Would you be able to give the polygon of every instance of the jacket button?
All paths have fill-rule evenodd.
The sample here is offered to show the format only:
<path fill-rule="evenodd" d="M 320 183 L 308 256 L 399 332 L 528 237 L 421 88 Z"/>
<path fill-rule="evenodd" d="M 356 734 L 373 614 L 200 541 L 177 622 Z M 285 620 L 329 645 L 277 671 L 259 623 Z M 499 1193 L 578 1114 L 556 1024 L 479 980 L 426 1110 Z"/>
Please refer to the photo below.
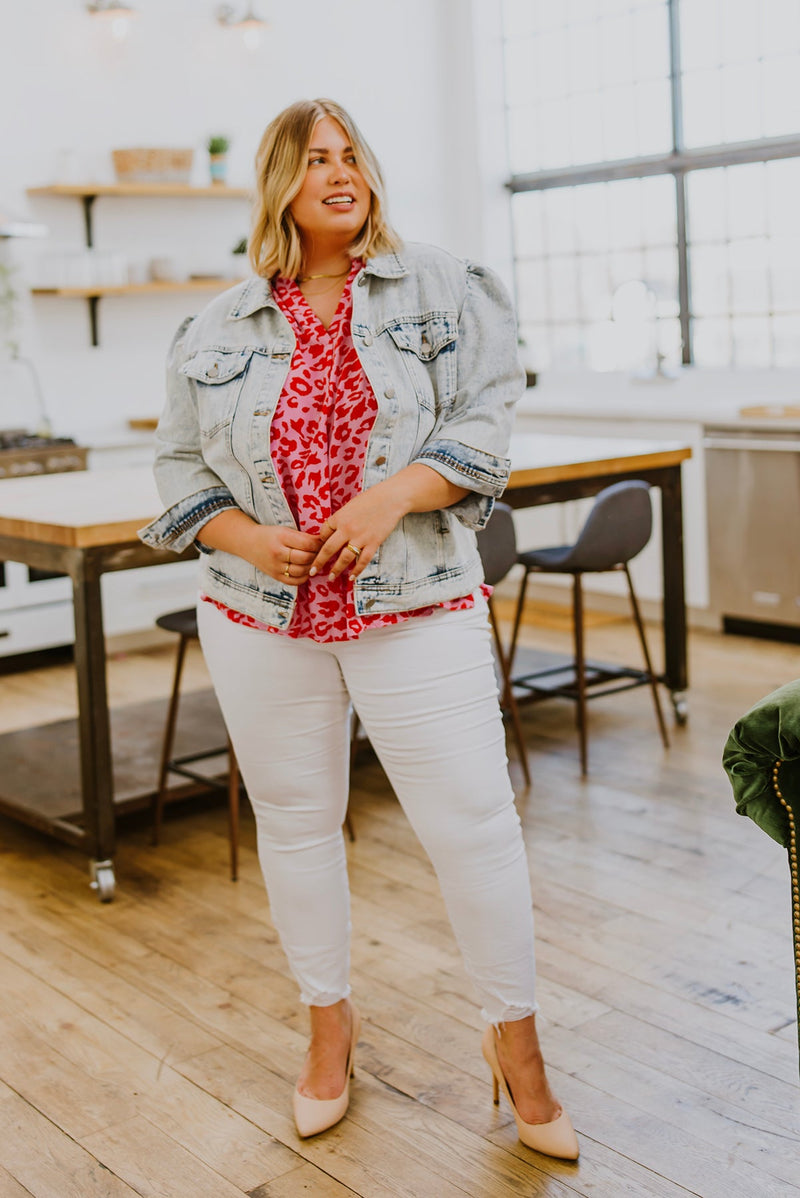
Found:
<path fill-rule="evenodd" d="M 386 463 L 386 456 L 380 456 L 375 459 L 375 465 L 380 466 Z"/>
<path fill-rule="evenodd" d="M 368 333 L 363 336 L 363 344 L 368 347 L 372 345 L 373 341 L 372 335 Z"/>
<path fill-rule="evenodd" d="M 367 282 L 367 278 L 366 274 L 362 274 L 358 280 L 358 286 L 364 286 Z"/>
<path fill-rule="evenodd" d="M 392 385 L 388 385 L 384 391 L 384 397 L 387 399 L 393 399 L 396 393 L 395 389 Z"/>
<path fill-rule="evenodd" d="M 375 598 L 368 598 L 365 602 L 365 608 L 369 609 L 373 607 L 375 603 Z"/>
<path fill-rule="evenodd" d="M 209 368 L 207 372 L 207 377 L 216 378 L 219 374 L 219 364 L 215 361 Z"/>
<path fill-rule="evenodd" d="M 424 337 L 421 341 L 421 349 L 426 352 L 430 350 L 431 346 L 429 341 Z"/>

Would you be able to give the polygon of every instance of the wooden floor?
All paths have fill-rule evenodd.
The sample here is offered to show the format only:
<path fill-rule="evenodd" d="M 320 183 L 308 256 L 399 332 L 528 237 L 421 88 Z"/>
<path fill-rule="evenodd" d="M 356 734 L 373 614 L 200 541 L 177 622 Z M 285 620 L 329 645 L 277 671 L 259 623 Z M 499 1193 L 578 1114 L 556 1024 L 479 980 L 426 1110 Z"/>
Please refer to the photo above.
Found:
<path fill-rule="evenodd" d="M 479 1045 L 481 1018 L 452 939 L 434 877 L 377 766 L 367 757 L 356 770 L 352 806 L 358 840 L 348 848 L 353 896 L 353 986 L 364 1017 L 349 1115 L 335 1130 L 303 1143 L 291 1121 L 291 1091 L 304 1051 L 306 1020 L 269 921 L 249 819 L 244 823 L 241 880 L 229 882 L 224 810 L 170 813 L 163 846 L 153 850 L 143 827 L 123 829 L 117 855 L 117 898 L 102 906 L 88 889 L 86 863 L 79 854 L 8 820 L 0 821 L 0 1195 L 4 1198 L 235 1198 L 451 1197 L 512 1195 L 755 1198 L 800 1194 L 800 1112 L 788 877 L 785 854 L 749 821 L 737 817 L 718 759 L 730 724 L 758 697 L 800 673 L 797 648 L 704 634 L 692 637 L 690 721 L 664 753 L 645 690 L 593 704 L 589 782 L 579 778 L 571 708 L 555 700 L 524 714 L 534 787 L 517 795 L 529 852 L 537 923 L 541 1036 L 554 1088 L 572 1115 L 583 1153 L 575 1166 L 539 1156 L 520 1146 L 507 1107 L 495 1108 Z M 0 730 L 31 719 L 62 718 L 73 703 L 70 673 L 61 668 L 0 678 Z M 114 695 L 137 700 L 168 688 L 171 651 L 131 655 L 111 664 Z M 590 653 L 621 659 L 631 647 L 629 624 L 600 620 L 590 631 Z M 551 649 L 565 643 L 556 627 L 530 632 L 531 642 Z M 204 685 L 202 664 L 194 662 L 191 685 Z"/>

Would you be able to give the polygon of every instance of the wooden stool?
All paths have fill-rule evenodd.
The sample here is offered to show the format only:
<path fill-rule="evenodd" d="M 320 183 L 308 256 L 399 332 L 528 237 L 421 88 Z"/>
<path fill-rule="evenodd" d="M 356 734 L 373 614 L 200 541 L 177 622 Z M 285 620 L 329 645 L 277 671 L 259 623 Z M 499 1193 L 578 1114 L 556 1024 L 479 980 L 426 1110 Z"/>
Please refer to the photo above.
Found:
<path fill-rule="evenodd" d="M 196 608 L 190 608 L 171 612 L 157 618 L 156 624 L 164 630 L 177 633 L 179 638 L 173 682 L 162 746 L 158 786 L 153 808 L 153 844 L 159 844 L 165 802 L 167 797 L 167 780 L 170 773 L 185 777 L 210 790 L 227 791 L 229 831 L 231 880 L 238 880 L 239 820 L 240 778 L 235 754 L 229 737 L 226 745 L 176 757 L 172 757 L 180 694 L 180 686 L 186 650 L 189 641 L 198 639 Z M 192 769 L 191 763 L 226 753 L 228 760 L 227 780 L 210 778 Z M 349 811 L 345 818 L 345 827 L 351 841 L 356 839 Z M 357 730 L 357 722 L 352 730 L 351 756 L 352 760 Z"/>
<path fill-rule="evenodd" d="M 227 792 L 230 854 L 230 873 L 232 882 L 238 879 L 239 817 L 239 773 L 235 755 L 229 738 L 226 745 L 176 757 L 172 756 L 179 703 L 181 680 L 187 646 L 190 641 L 198 639 L 196 610 L 191 608 L 171 612 L 157 618 L 156 624 L 164 630 L 179 634 L 178 647 L 173 682 L 162 746 L 158 786 L 153 807 L 153 844 L 159 843 L 167 792 L 167 781 L 170 774 L 183 776 L 210 790 Z M 228 761 L 227 779 L 221 780 L 204 776 L 190 767 L 193 762 L 221 755 L 227 755 Z"/>

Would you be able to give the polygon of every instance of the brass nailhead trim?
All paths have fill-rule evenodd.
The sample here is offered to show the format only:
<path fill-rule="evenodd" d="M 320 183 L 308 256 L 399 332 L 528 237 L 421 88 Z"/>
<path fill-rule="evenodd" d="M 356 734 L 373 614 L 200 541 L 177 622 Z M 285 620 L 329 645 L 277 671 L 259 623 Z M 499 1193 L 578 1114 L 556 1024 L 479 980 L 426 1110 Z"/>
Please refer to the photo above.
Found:
<path fill-rule="evenodd" d="M 798 880 L 797 831 L 793 811 L 781 793 L 778 782 L 780 767 L 782 763 L 779 759 L 773 767 L 773 787 L 777 797 L 787 814 L 790 832 L 789 849 L 789 855 L 793 905 L 794 944 L 796 971 L 796 981 L 798 996 L 798 1014 L 800 1018 L 800 886 Z"/>

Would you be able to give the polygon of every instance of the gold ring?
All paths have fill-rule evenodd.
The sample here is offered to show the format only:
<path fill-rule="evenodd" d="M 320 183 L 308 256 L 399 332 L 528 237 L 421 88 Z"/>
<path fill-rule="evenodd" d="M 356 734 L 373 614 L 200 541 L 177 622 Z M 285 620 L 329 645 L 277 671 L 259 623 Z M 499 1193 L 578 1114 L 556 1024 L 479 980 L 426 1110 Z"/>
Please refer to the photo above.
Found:
<path fill-rule="evenodd" d="M 284 577 L 290 577 L 290 566 L 288 562 L 283 572 Z"/>
<path fill-rule="evenodd" d="M 351 543 L 348 543 L 346 547 L 351 550 L 352 553 L 358 558 L 363 550 L 355 546 Z"/>

